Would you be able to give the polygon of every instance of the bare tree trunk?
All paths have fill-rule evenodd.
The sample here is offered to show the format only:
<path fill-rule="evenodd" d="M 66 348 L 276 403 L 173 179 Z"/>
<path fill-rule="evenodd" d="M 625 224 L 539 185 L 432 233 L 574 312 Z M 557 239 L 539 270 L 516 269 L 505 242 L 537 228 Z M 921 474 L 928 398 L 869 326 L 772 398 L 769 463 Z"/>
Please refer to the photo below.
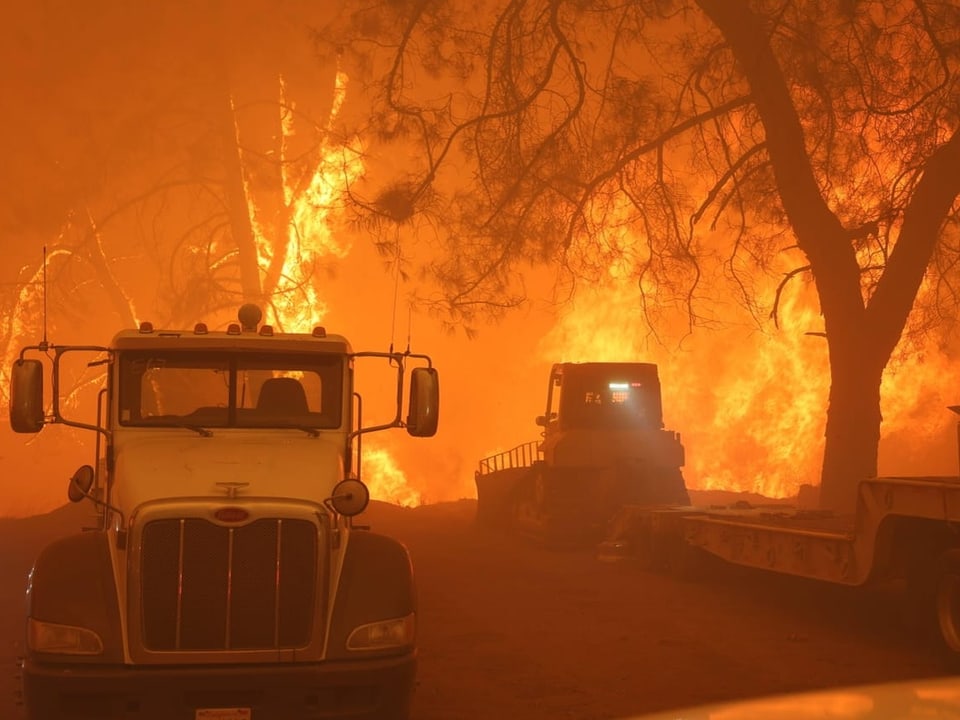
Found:
<path fill-rule="evenodd" d="M 864 350 L 849 338 L 845 341 L 831 343 L 831 384 L 827 412 L 824 453 L 821 474 L 820 507 L 842 514 L 851 514 L 855 510 L 859 481 L 877 476 L 877 460 L 881 424 L 880 391 L 883 369 L 890 356 L 876 350 Z"/>
<path fill-rule="evenodd" d="M 254 198 L 258 224 L 269 240 L 271 256 L 261 278 L 262 293 L 266 302 L 276 293 L 281 282 L 281 275 L 288 258 L 292 220 L 290 204 L 295 196 L 288 198 L 284 181 L 284 172 L 294 172 L 293 165 L 287 165 L 282 109 L 278 99 L 277 103 L 255 108 L 246 108 L 239 124 L 243 146 L 255 150 L 245 162 L 245 166 L 256 190 Z M 279 72 L 268 73 L 262 71 L 247 79 L 247 84 L 256 89 L 256 95 L 262 97 L 278 96 L 280 85 Z"/>
<path fill-rule="evenodd" d="M 700 6 L 725 37 L 749 84 L 767 136 L 768 149 L 780 198 L 801 249 L 809 260 L 825 323 L 831 370 L 831 385 L 821 483 L 820 506 L 843 513 L 854 507 L 858 482 L 876 473 L 880 420 L 879 399 L 880 375 L 893 348 L 878 354 L 878 345 L 870 337 L 860 283 L 860 269 L 855 252 L 841 223 L 822 197 L 805 145 L 803 130 L 784 77 L 760 19 L 740 0 L 697 0 Z"/>
<path fill-rule="evenodd" d="M 225 82 L 222 97 L 220 118 L 224 175 L 224 190 L 227 208 L 233 238 L 237 248 L 242 296 L 243 302 L 254 302 L 262 306 L 264 299 L 261 283 L 257 245 L 250 217 L 249 204 L 245 188 L 243 169 L 237 137 L 237 131 L 229 84 Z"/>

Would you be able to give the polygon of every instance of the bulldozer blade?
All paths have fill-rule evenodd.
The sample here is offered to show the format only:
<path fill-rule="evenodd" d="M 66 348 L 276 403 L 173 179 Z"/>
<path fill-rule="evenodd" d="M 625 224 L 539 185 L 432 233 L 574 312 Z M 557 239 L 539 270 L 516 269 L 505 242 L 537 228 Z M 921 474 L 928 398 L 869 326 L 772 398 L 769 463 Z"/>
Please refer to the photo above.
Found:
<path fill-rule="evenodd" d="M 506 526 L 510 524 L 513 518 L 517 492 L 525 479 L 532 474 L 533 470 L 528 467 L 523 468 L 509 468 L 483 474 L 477 473 L 475 478 L 477 490 L 477 521 L 482 524 L 493 526 Z"/>

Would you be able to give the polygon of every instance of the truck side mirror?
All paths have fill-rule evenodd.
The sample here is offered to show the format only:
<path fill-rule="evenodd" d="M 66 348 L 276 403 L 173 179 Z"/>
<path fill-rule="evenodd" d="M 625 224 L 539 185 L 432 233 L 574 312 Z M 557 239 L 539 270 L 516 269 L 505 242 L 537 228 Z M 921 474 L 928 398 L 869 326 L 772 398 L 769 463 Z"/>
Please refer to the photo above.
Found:
<path fill-rule="evenodd" d="M 429 367 L 420 367 L 412 370 L 410 387 L 408 416 L 406 422 L 407 431 L 411 436 L 420 437 L 432 437 L 436 432 L 438 424 L 439 402 L 439 381 L 436 369 Z"/>
<path fill-rule="evenodd" d="M 14 362 L 11 373 L 9 417 L 12 429 L 18 433 L 37 433 L 43 428 L 44 422 L 43 391 L 43 366 L 40 360 L 21 360 Z"/>
<path fill-rule="evenodd" d="M 93 485 L 95 477 L 95 473 L 93 467 L 89 465 L 82 465 L 74 474 L 71 478 L 68 488 L 68 499 L 74 503 L 78 502 L 88 496 Z"/>
<path fill-rule="evenodd" d="M 362 513 L 369 503 L 369 490 L 366 485 L 356 478 L 346 478 L 338 483 L 334 488 L 329 502 L 337 513 L 346 517 L 352 517 Z"/>

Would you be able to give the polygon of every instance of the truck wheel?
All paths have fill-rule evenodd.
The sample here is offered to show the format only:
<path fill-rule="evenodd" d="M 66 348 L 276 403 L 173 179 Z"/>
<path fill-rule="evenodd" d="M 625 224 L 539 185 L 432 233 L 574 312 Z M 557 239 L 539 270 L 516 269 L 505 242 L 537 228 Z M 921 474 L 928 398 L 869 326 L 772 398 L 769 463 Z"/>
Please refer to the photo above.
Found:
<path fill-rule="evenodd" d="M 960 549 L 952 549 L 942 554 L 938 563 L 934 596 L 934 606 L 937 623 L 936 628 L 940 645 L 948 665 L 952 669 L 960 669 Z"/>

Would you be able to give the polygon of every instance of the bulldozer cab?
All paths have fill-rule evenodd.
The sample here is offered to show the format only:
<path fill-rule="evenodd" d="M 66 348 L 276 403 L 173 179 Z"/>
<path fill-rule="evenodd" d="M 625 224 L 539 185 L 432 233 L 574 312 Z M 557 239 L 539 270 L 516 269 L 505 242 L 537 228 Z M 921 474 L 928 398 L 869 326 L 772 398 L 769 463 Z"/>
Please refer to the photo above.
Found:
<path fill-rule="evenodd" d="M 562 363 L 553 365 L 548 388 L 546 413 L 537 418 L 537 424 L 544 427 L 544 437 L 555 433 L 576 430 L 628 431 L 633 430 L 659 430 L 663 428 L 661 393 L 656 364 L 647 363 L 599 363 Z"/>

